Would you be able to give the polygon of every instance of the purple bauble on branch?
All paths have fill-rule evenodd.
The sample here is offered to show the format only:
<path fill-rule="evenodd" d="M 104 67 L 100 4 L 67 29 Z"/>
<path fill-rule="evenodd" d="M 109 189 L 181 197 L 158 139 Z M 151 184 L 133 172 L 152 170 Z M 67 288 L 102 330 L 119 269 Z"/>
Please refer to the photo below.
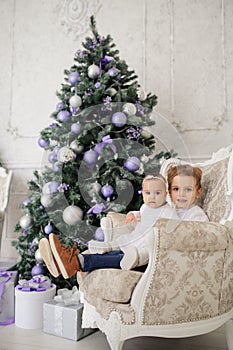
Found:
<path fill-rule="evenodd" d="M 38 145 L 43 148 L 45 148 L 49 146 L 50 142 L 49 140 L 46 140 L 40 137 L 38 140 Z"/>
<path fill-rule="evenodd" d="M 45 234 L 49 235 L 49 234 L 53 232 L 53 225 L 49 224 L 45 226 L 44 229 Z"/>
<path fill-rule="evenodd" d="M 70 73 L 70 74 L 68 78 L 68 80 L 71 85 L 75 85 L 76 83 L 80 81 L 80 77 L 78 72 L 74 72 Z"/>
<path fill-rule="evenodd" d="M 64 106 L 63 102 L 59 101 L 61 102 L 58 102 L 56 106 L 56 110 L 58 111 L 62 110 L 62 109 Z"/>
<path fill-rule="evenodd" d="M 126 115 L 122 112 L 115 112 L 112 116 L 112 124 L 117 127 L 122 127 L 126 124 L 127 120 L 127 119 Z"/>
<path fill-rule="evenodd" d="M 81 128 L 82 130 L 81 124 L 77 123 L 73 123 L 71 126 L 71 132 L 78 135 L 79 134 L 81 133 Z"/>
<path fill-rule="evenodd" d="M 114 68 L 110 68 L 108 71 L 108 75 L 112 77 L 114 77 L 117 73 L 118 75 L 119 70 L 117 68 L 113 67 Z"/>
<path fill-rule="evenodd" d="M 66 122 L 70 120 L 71 116 L 71 113 L 70 112 L 66 110 L 64 110 L 60 111 L 57 115 L 57 119 L 62 122 Z"/>
<path fill-rule="evenodd" d="M 130 157 L 125 161 L 124 166 L 124 167 L 128 170 L 132 172 L 137 171 L 140 167 L 140 159 L 139 159 L 136 157 Z"/>
<path fill-rule="evenodd" d="M 34 266 L 31 271 L 31 275 L 33 276 L 40 275 L 44 275 L 46 271 L 45 267 L 42 265 L 38 264 Z"/>
<path fill-rule="evenodd" d="M 106 198 L 107 198 L 111 197 L 114 191 L 112 186 L 110 185 L 104 185 L 101 189 L 101 194 Z"/>
<path fill-rule="evenodd" d="M 95 151 L 94 150 L 90 150 L 90 151 L 85 152 L 84 157 L 84 161 L 87 163 L 85 164 L 91 165 L 95 164 L 97 162 L 99 154 Z"/>
<path fill-rule="evenodd" d="M 94 236 L 97 241 L 104 241 L 104 233 L 101 227 L 100 227 L 96 229 L 95 234 Z"/>

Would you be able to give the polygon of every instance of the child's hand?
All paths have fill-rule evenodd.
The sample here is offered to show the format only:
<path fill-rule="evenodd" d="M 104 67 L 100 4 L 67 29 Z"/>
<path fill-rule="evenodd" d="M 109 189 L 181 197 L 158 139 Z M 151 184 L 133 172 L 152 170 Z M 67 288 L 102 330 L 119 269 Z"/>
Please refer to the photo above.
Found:
<path fill-rule="evenodd" d="M 88 243 L 88 248 L 90 252 L 90 253 L 99 254 L 103 254 L 112 250 L 111 245 L 108 243 L 100 241 L 92 240 L 91 239 Z"/>
<path fill-rule="evenodd" d="M 126 218 L 124 222 L 124 224 L 128 224 L 132 222 L 136 222 L 136 219 L 134 214 L 132 213 L 128 213 L 126 216 Z"/>

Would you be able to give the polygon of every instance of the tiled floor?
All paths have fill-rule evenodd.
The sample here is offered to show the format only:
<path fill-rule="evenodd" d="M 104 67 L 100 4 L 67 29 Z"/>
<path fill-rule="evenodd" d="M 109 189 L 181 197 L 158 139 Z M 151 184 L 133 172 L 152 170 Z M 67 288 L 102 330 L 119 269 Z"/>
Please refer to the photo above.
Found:
<path fill-rule="evenodd" d="M 26 330 L 19 328 L 14 325 L 0 327 L 0 350 L 72 350 L 76 349 L 79 350 L 109 350 L 110 348 L 106 340 L 106 336 L 99 331 L 77 342 L 70 340 L 43 333 L 43 330 Z M 209 334 L 196 337 L 180 339 L 165 339 L 149 337 L 142 337 L 131 339 L 126 341 L 123 347 L 123 350 L 185 350 L 227 350 L 227 346 L 223 326 L 221 328 Z"/>

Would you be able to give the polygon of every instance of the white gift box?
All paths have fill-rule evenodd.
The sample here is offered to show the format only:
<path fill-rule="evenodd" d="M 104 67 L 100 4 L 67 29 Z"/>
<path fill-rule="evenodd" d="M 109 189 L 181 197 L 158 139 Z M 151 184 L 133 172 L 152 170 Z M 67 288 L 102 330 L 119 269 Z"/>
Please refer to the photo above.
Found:
<path fill-rule="evenodd" d="M 63 303 L 58 303 L 54 300 L 44 303 L 43 310 L 43 331 L 50 334 L 77 341 L 96 331 L 96 329 L 86 328 L 82 328 L 82 322 L 83 304 L 79 303 L 80 304 L 66 305 Z"/>
<path fill-rule="evenodd" d="M 51 288 L 44 291 L 25 291 L 15 288 L 15 323 L 18 327 L 26 329 L 35 329 L 43 327 L 43 304 L 48 301 L 54 298 L 56 291 L 56 286 L 52 284 Z"/>

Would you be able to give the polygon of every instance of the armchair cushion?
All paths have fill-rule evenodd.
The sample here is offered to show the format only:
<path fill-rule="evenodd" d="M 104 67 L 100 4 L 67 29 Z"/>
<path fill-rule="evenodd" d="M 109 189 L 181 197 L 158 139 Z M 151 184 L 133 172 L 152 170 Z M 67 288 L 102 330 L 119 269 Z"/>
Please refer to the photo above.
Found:
<path fill-rule="evenodd" d="M 85 295 L 91 294 L 94 298 L 98 298 L 109 301 L 117 303 L 127 303 L 130 301 L 132 293 L 135 287 L 142 275 L 142 273 L 137 271 L 130 271 L 114 269 L 101 269 L 95 270 L 87 274 L 83 274 L 83 277 L 79 279 L 80 288 Z"/>

